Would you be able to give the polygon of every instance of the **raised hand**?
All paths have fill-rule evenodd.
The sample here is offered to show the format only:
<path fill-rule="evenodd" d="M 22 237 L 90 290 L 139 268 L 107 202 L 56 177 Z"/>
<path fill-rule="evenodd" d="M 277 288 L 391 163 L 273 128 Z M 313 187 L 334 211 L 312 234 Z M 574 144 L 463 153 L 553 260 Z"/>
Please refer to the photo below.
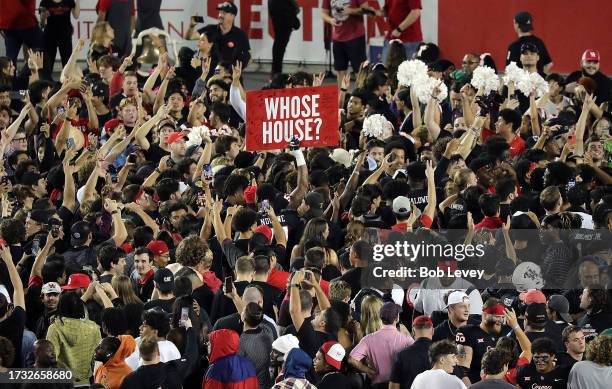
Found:
<path fill-rule="evenodd" d="M 242 70 L 242 63 L 241 61 L 237 61 L 235 65 L 232 66 L 232 83 L 235 87 L 240 85 L 240 81 Z"/>
<path fill-rule="evenodd" d="M 341 90 L 344 91 L 348 90 L 348 89 L 350 85 L 350 81 L 351 77 L 350 73 L 347 72 L 347 74 L 345 74 L 341 82 Z"/>
<path fill-rule="evenodd" d="M 121 73 L 124 73 L 128 67 L 129 67 L 133 64 L 133 60 L 134 54 L 130 54 L 129 56 L 125 57 L 119 69 L 120 74 Z"/>
<path fill-rule="evenodd" d="M 313 87 L 317 87 L 322 85 L 325 77 L 325 72 L 322 72 L 317 75 L 314 75 L 313 80 Z"/>

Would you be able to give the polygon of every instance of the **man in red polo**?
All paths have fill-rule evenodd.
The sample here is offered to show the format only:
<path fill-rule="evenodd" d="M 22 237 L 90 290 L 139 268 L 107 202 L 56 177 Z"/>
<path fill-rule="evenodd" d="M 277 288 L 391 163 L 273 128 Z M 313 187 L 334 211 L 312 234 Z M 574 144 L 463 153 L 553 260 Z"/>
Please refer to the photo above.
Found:
<path fill-rule="evenodd" d="M 5 42 L 7 55 L 15 64 L 22 44 L 32 49 L 41 49 L 42 45 L 42 33 L 39 27 L 35 14 L 36 0 L 0 0 L 0 30 Z"/>

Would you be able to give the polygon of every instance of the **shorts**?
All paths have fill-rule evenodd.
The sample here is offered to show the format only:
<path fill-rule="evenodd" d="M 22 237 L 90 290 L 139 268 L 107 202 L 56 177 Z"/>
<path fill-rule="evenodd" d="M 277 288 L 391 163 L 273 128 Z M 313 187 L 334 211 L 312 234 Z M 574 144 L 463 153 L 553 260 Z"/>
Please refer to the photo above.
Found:
<path fill-rule="evenodd" d="M 333 47 L 334 69 L 337 71 L 346 71 L 350 62 L 351 65 L 354 72 L 358 72 L 362 63 L 366 60 L 366 42 L 365 35 L 352 40 L 340 42 L 333 41 Z"/>

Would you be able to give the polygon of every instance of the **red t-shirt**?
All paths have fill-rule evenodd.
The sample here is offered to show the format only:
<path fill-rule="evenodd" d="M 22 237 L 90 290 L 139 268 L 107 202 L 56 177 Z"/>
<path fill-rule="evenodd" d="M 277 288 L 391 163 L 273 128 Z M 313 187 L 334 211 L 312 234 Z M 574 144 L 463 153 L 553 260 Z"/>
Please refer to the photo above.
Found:
<path fill-rule="evenodd" d="M 113 0 L 99 0 L 96 6 L 96 11 L 98 12 L 102 11 L 103 12 L 108 12 L 112 4 Z M 122 2 L 126 3 L 134 0 L 116 0 L 114 1 Z M 132 9 L 132 16 L 135 16 L 135 5 Z"/>
<path fill-rule="evenodd" d="M 517 135 L 510 143 L 510 153 L 513 158 L 525 152 L 525 142 L 521 137 Z"/>
<path fill-rule="evenodd" d="M 387 33 L 387 39 L 395 39 L 391 35 L 394 29 L 396 29 L 412 10 L 417 9 L 421 9 L 421 0 L 386 0 L 384 6 L 390 27 Z M 408 27 L 403 31 L 399 38 L 404 42 L 420 42 L 423 40 L 419 17 Z"/>
<path fill-rule="evenodd" d="M 511 384 L 513 385 L 517 385 L 516 377 L 517 375 L 518 368 L 521 366 L 526 365 L 530 363 L 526 358 L 522 357 L 521 356 L 518 360 L 517 365 L 513 368 L 508 370 L 505 376 L 505 380 Z"/>
<path fill-rule="evenodd" d="M 37 24 L 35 13 L 36 1 L 34 0 L 0 0 L 0 29 L 5 30 L 27 29 L 34 28 Z"/>
<path fill-rule="evenodd" d="M 332 28 L 332 40 L 336 42 L 345 42 L 364 36 L 365 32 L 364 19 L 363 15 L 347 15 L 342 12 L 338 12 L 338 10 L 342 10 L 347 6 L 354 8 L 359 8 L 362 4 L 367 3 L 367 0 L 324 0 L 322 8 L 328 10 L 331 16 L 341 23 L 340 26 Z"/>
<path fill-rule="evenodd" d="M 432 223 L 433 225 L 433 220 L 427 215 L 423 214 L 422 216 L 421 214 L 420 220 L 422 224 L 425 228 L 431 228 Z M 407 229 L 407 223 L 398 223 L 394 225 L 391 228 L 392 231 L 406 231 Z"/>
<path fill-rule="evenodd" d="M 498 217 L 484 217 L 481 222 L 475 225 L 475 229 L 479 229 L 486 228 L 492 230 L 494 230 L 502 227 L 503 223 L 503 221 Z"/>

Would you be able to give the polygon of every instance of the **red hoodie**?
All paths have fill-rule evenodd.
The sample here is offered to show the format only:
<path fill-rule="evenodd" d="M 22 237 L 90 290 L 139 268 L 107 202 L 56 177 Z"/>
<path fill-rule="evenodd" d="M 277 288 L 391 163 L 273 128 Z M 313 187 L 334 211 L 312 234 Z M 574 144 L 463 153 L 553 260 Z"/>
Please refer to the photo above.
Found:
<path fill-rule="evenodd" d="M 251 361 L 244 357 L 237 355 L 240 341 L 238 333 L 232 330 L 224 329 L 211 332 L 209 336 L 211 351 L 209 359 L 210 363 L 202 384 L 202 389 L 258 389 L 258 383 L 255 369 Z"/>

